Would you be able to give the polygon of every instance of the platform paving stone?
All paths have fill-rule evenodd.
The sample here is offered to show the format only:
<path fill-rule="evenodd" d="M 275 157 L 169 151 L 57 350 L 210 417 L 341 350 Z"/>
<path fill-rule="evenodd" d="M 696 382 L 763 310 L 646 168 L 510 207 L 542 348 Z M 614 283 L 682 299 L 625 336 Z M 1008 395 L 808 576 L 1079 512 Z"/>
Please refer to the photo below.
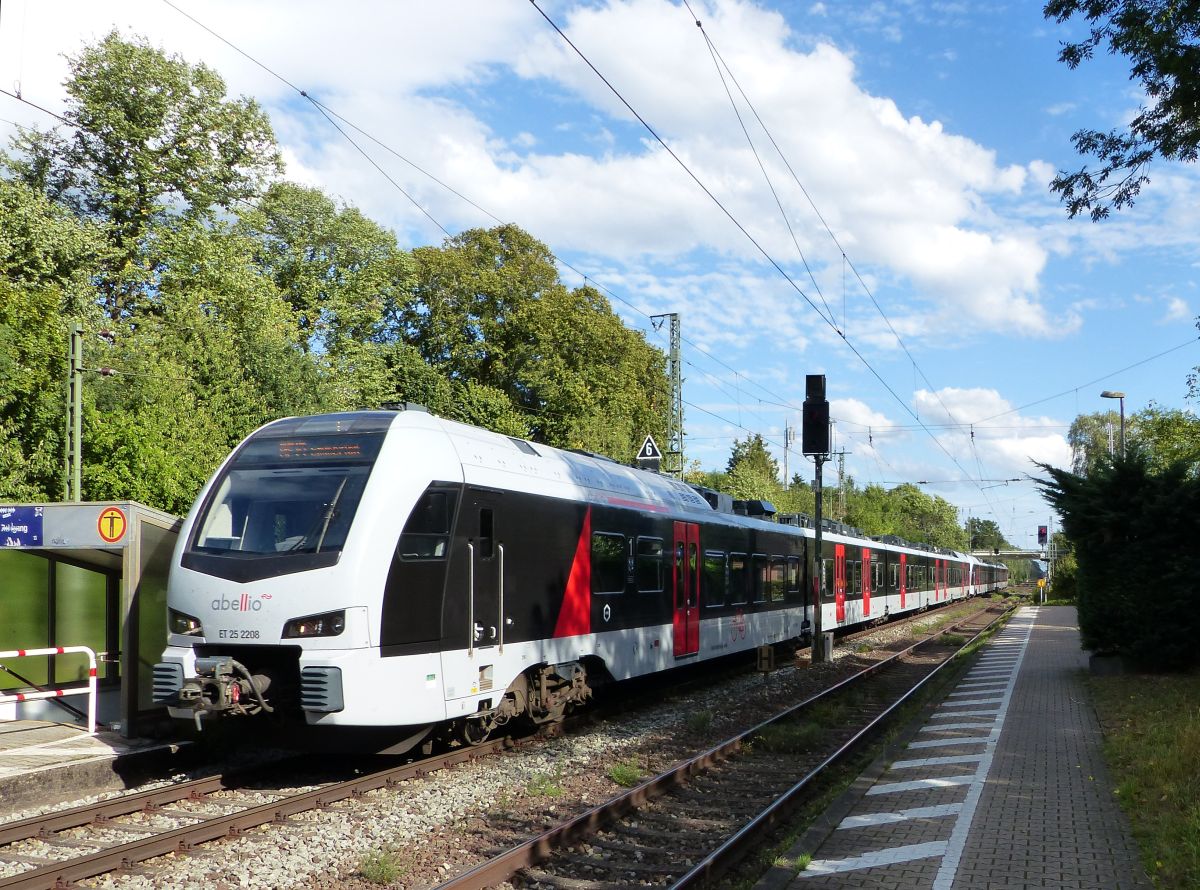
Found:
<path fill-rule="evenodd" d="M 777 866 L 759 883 L 759 890 L 816 890 L 820 888 L 877 888 L 881 890 L 1005 890 L 1038 887 L 1072 890 L 1150 890 L 1126 821 L 1113 795 L 1101 753 L 1101 732 L 1081 681 L 1087 661 L 1079 643 L 1076 611 L 1071 607 L 1024 607 L 983 651 L 978 661 L 890 764 L 879 765 L 856 784 L 855 797 L 819 830 L 810 830 L 784 858 L 811 853 L 812 864 L 799 874 Z"/>

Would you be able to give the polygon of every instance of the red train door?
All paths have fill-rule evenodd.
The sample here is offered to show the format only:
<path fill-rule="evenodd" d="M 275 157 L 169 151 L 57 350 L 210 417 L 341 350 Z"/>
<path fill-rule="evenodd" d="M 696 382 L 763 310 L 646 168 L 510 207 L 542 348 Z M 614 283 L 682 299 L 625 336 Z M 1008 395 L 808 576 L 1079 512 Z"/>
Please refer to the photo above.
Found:
<path fill-rule="evenodd" d="M 840 624 L 845 621 L 846 575 L 846 562 L 845 545 L 838 543 L 835 547 L 835 567 L 834 578 L 835 600 L 835 619 Z"/>
<path fill-rule="evenodd" d="M 862 553 L 862 584 L 863 614 L 865 618 L 870 615 L 870 604 L 872 589 L 872 575 L 871 552 L 869 548 L 863 548 Z"/>
<path fill-rule="evenodd" d="M 899 557 L 898 582 L 899 586 L 900 606 L 901 609 L 906 608 L 906 554 L 901 553 Z"/>
<path fill-rule="evenodd" d="M 700 588 L 699 541 L 699 524 L 675 521 L 674 525 L 673 620 L 673 651 L 676 658 L 697 654 L 699 646 L 699 617 L 698 596 Z"/>

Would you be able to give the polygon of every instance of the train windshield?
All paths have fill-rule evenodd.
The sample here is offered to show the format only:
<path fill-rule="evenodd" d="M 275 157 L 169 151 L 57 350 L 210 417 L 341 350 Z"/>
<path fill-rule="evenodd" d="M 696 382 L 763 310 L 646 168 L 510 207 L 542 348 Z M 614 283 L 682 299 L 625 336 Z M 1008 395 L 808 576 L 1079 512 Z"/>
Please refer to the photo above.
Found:
<path fill-rule="evenodd" d="M 191 553 L 243 558 L 269 555 L 276 558 L 290 554 L 336 554 L 342 549 L 384 434 L 372 433 L 313 435 L 258 435 L 245 443 L 217 481 L 198 518 L 190 547 Z"/>

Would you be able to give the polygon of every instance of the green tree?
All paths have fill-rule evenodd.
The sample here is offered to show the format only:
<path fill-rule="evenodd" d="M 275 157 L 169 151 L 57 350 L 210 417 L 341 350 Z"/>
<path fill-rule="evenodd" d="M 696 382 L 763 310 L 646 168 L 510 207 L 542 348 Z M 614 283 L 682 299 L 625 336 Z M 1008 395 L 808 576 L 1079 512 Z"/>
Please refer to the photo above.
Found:
<path fill-rule="evenodd" d="M 1138 81 L 1146 99 L 1126 128 L 1106 132 L 1087 129 L 1076 131 L 1071 140 L 1080 155 L 1096 157 L 1100 165 L 1094 172 L 1086 167 L 1072 173 L 1061 171 L 1050 185 L 1066 204 L 1070 217 L 1086 211 L 1095 222 L 1108 216 L 1111 210 L 1131 205 L 1149 178 L 1146 171 L 1154 157 L 1190 163 L 1196 161 L 1200 134 L 1200 4 L 1170 0 L 1049 0 L 1044 7 L 1044 15 L 1060 24 L 1080 15 L 1090 28 L 1085 40 L 1064 43 L 1058 58 L 1073 69 L 1092 57 L 1097 47 L 1106 46 L 1110 54 L 1127 56 L 1131 64 L 1130 80 Z"/>
<path fill-rule="evenodd" d="M 776 481 L 779 476 L 779 465 L 775 458 L 771 455 L 761 434 L 747 434 L 745 441 L 735 439 L 730 456 L 727 462 L 726 473 L 732 473 L 740 466 L 744 465 L 758 475 Z"/>
<path fill-rule="evenodd" d="M 256 272 L 253 260 L 256 243 L 226 227 L 209 227 L 183 221 L 176 227 L 161 227 L 151 259 L 161 270 L 156 310 L 134 312 L 126 323 L 116 326 L 117 340 L 101 361 L 118 370 L 116 376 L 86 381 L 83 490 L 90 499 L 130 497 L 171 512 L 185 512 L 203 482 L 240 439 L 266 421 L 283 416 L 314 413 L 333 407 L 328 377 L 300 350 L 291 309 L 269 280 Z"/>
<path fill-rule="evenodd" d="M 1087 475 L 1100 464 L 1110 460 L 1114 450 L 1119 449 L 1120 425 L 1120 415 L 1116 410 L 1079 415 L 1073 420 L 1068 432 L 1067 440 L 1072 450 L 1072 471 L 1078 475 Z M 1126 444 L 1137 436 L 1136 421 L 1132 416 L 1126 423 Z"/>
<path fill-rule="evenodd" d="M 126 40 L 115 31 L 70 59 L 71 74 L 66 83 L 68 132 L 25 130 L 13 140 L 16 155 L 3 163 L 18 178 L 102 229 L 107 249 L 99 255 L 96 281 L 106 315 L 115 323 L 155 297 L 155 270 L 147 258 L 156 225 L 173 216 L 206 220 L 259 193 L 266 180 L 280 171 L 279 153 L 266 114 L 250 99 L 227 100 L 224 81 L 210 68 L 167 55 L 141 38 Z"/>
<path fill-rule="evenodd" d="M 68 319 L 87 321 L 91 294 L 88 279 L 91 259 L 100 244 L 93 227 L 77 220 L 70 212 L 52 203 L 42 194 L 20 182 L 0 178 L 0 500 L 46 500 L 60 497 L 63 459 L 65 361 Z"/>
<path fill-rule="evenodd" d="M 394 386 L 388 375 L 388 348 L 392 333 L 387 319 L 394 317 L 411 283 L 412 257 L 398 248 L 394 234 L 372 221 L 355 208 L 339 205 L 319 190 L 281 181 L 270 186 L 257 207 L 241 216 L 239 229 L 258 241 L 257 264 L 291 306 L 300 348 L 329 376 L 337 408 L 375 407 L 391 399 Z"/>
<path fill-rule="evenodd" d="M 630 460 L 646 434 L 665 439 L 668 384 L 665 375 L 665 357 L 639 334 L 626 328 L 603 297 L 591 287 L 568 289 L 560 283 L 553 256 L 543 244 L 513 224 L 485 230 L 473 229 L 447 240 L 440 248 L 428 247 L 414 249 L 415 282 L 409 298 L 396 315 L 395 338 L 415 348 L 429 365 L 452 381 L 470 382 L 504 392 L 516 410 L 525 414 L 531 436 L 549 444 L 595 451 Z"/>
<path fill-rule="evenodd" d="M 65 324 L 59 312 L 63 294 L 54 286 L 22 286 L 0 278 L 0 500 L 34 501 L 57 500 L 62 494 L 61 476 L 63 464 Z"/>
<path fill-rule="evenodd" d="M 976 550 L 1011 549 L 1011 545 L 1004 537 L 998 524 L 993 520 L 969 517 L 965 529 L 969 539 L 969 549 Z"/>
<path fill-rule="evenodd" d="M 1200 462 L 1200 419 L 1190 411 L 1163 408 L 1152 401 L 1149 406 L 1136 414 L 1132 419 L 1138 441 L 1146 448 L 1155 467 L 1164 468 L 1181 460 L 1194 465 Z"/>

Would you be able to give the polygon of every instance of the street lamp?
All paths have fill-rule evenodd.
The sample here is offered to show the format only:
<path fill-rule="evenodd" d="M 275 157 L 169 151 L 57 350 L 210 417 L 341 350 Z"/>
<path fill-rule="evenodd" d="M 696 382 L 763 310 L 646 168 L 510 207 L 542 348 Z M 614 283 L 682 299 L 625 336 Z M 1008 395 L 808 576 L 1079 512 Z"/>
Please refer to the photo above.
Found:
<path fill-rule="evenodd" d="M 1125 392 L 1106 390 L 1100 394 L 1102 398 L 1115 399 L 1119 399 L 1120 409 L 1120 441 L 1122 458 L 1125 458 L 1125 423 L 1124 404 Z"/>

